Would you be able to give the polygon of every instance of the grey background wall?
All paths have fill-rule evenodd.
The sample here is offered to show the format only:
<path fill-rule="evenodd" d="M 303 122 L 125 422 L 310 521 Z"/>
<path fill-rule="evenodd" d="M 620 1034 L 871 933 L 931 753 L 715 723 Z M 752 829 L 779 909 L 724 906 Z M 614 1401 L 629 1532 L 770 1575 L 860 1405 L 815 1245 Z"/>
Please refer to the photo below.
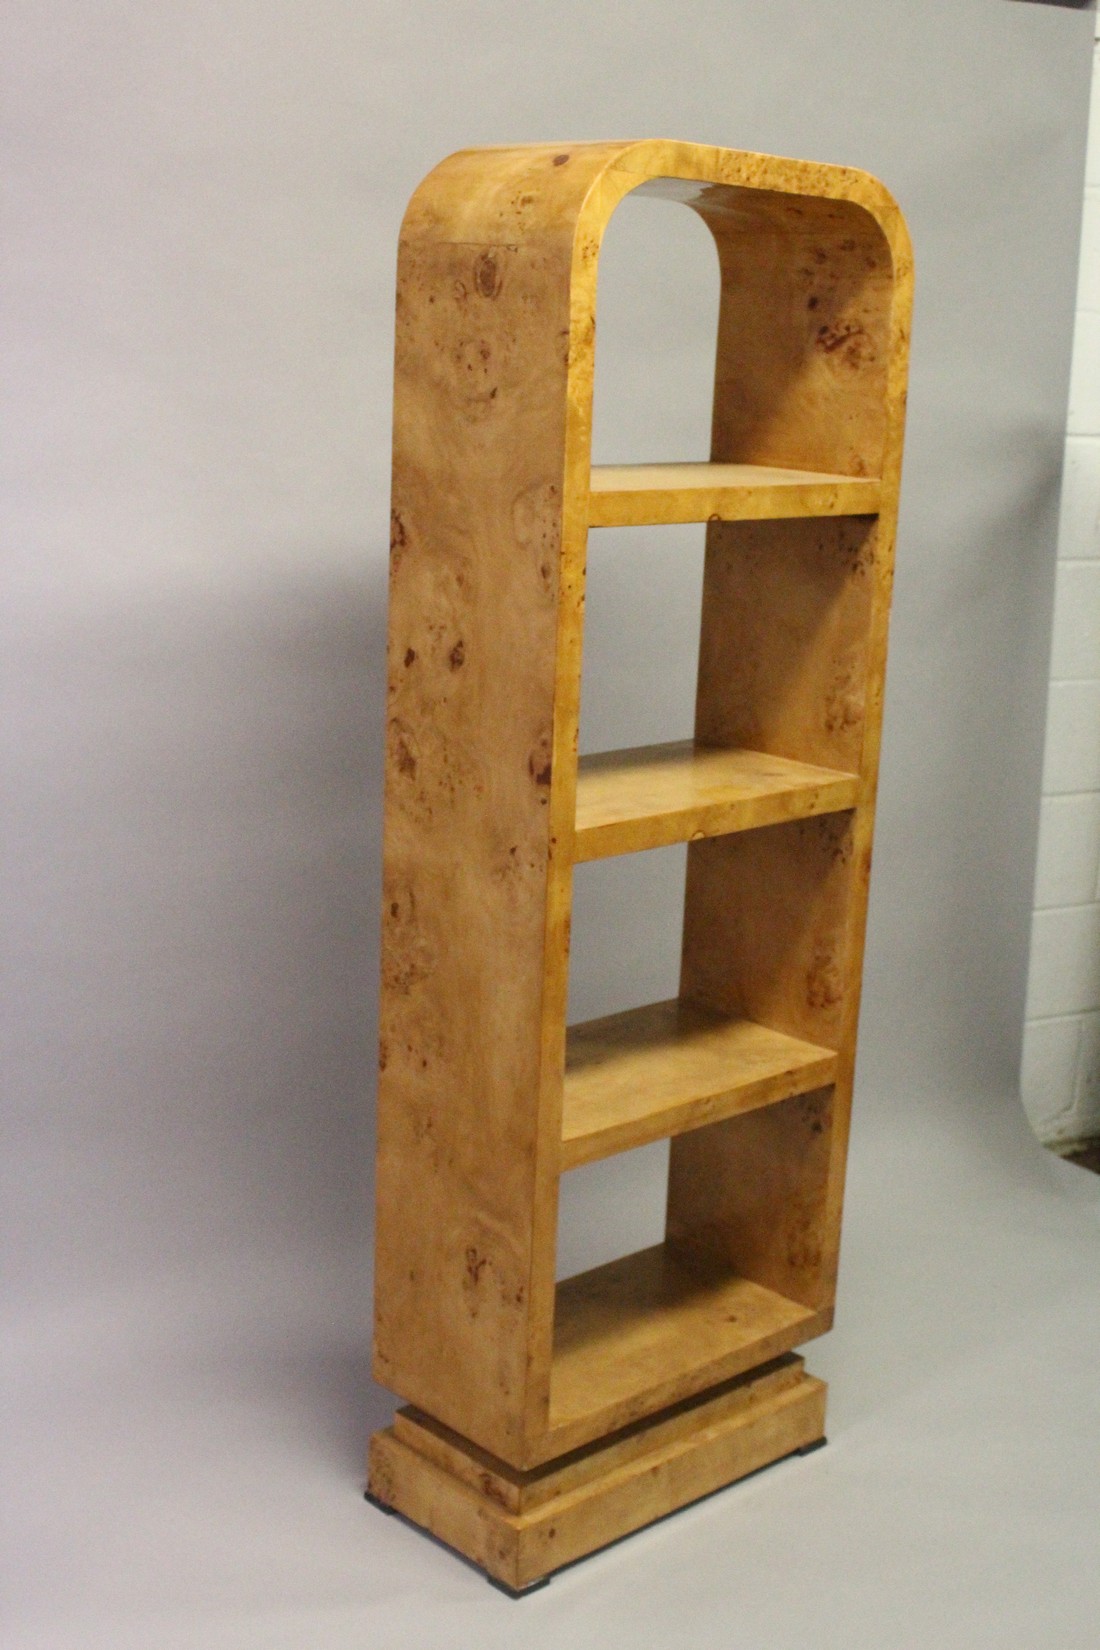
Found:
<path fill-rule="evenodd" d="M 995 0 L 638 4 L 384 5 L 189 0 L 172 8 L 63 1 L 6 8 L 8 391 L 3 669 L 6 1334 L 9 1641 L 30 1646 L 174 1646 L 513 1643 L 517 1617 L 450 1559 L 358 1502 L 363 1440 L 390 1403 L 368 1383 L 370 1122 L 373 1066 L 392 285 L 396 233 L 405 198 L 440 155 L 469 143 L 655 133 L 863 165 L 888 181 L 909 217 L 919 263 L 911 409 L 840 1325 L 812 1362 L 834 1378 L 833 1447 L 795 1481 L 786 1468 L 557 1582 L 524 1619 L 529 1642 L 656 1643 L 949 1643 L 982 1639 L 997 1606 L 984 1576 L 1048 1644 L 1081 1644 L 1074 1566 L 1098 1509 L 1077 1443 L 1095 1432 L 1096 1308 L 1080 1290 L 1095 1261 L 1095 1207 L 1027 1142 L 1018 1083 L 1092 28 L 1077 10 Z M 640 214 L 612 226 L 601 319 L 600 439 L 626 457 L 697 454 L 713 301 L 700 249 Z M 691 661 L 696 600 L 669 547 L 618 540 L 594 567 L 586 737 L 631 740 L 682 732 L 678 668 L 637 675 L 622 637 L 649 634 L 669 663 Z M 574 986 L 578 1012 L 597 1013 L 602 992 L 634 1000 L 666 965 L 679 866 L 647 854 L 632 869 L 643 885 L 583 889 Z M 563 1255 L 624 1250 L 657 1212 L 653 1154 L 568 1191 Z M 690 295 L 671 333 L 658 329 L 663 299 Z M 1032 1397 L 1057 1381 L 1057 1418 Z"/>

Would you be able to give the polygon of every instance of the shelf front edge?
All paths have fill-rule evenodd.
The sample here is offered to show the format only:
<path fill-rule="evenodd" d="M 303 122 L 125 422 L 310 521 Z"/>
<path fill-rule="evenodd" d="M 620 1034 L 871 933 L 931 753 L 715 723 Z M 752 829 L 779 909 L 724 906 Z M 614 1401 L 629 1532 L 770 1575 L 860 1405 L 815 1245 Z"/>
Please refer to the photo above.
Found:
<path fill-rule="evenodd" d="M 581 757 L 578 773 L 576 824 L 573 858 L 578 863 L 854 808 L 860 802 L 860 776 L 756 752 L 697 747 L 688 741 Z"/>
<path fill-rule="evenodd" d="M 850 477 L 763 468 L 753 476 L 754 466 L 671 465 L 651 466 L 606 466 L 593 469 L 588 511 L 589 527 L 620 527 L 825 516 L 877 514 L 881 507 L 883 488 L 880 478 Z M 728 471 L 727 479 L 718 478 L 721 470 Z"/>
<path fill-rule="evenodd" d="M 837 1080 L 837 1053 L 738 1017 L 725 1017 L 673 999 L 584 1023 L 567 1032 L 567 1059 L 563 1107 L 562 1170 L 567 1169 L 824 1088 Z M 638 1107 L 637 1096 L 646 1096 L 647 1108 Z"/>

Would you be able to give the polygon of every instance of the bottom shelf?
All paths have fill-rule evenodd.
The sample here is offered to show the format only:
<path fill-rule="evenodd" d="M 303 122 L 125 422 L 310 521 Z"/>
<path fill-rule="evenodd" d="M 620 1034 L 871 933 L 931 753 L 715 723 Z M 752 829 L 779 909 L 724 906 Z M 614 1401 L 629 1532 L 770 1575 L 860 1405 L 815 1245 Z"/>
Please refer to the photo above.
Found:
<path fill-rule="evenodd" d="M 684 1261 L 662 1243 L 561 1282 L 557 1290 L 549 1424 L 557 1435 L 597 1415 L 616 1426 L 774 1357 L 827 1327 L 822 1314 L 720 1267 Z"/>

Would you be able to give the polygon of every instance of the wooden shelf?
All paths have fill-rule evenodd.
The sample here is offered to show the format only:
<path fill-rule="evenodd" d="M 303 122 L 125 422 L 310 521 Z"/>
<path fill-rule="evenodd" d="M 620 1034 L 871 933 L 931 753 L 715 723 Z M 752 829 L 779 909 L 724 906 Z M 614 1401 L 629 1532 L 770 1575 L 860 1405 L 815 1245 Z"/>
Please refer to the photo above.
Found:
<path fill-rule="evenodd" d="M 590 480 L 589 523 L 591 527 L 656 525 L 720 520 L 727 521 L 878 513 L 882 489 L 880 479 L 744 464 L 712 463 L 673 463 L 593 467 Z"/>
<path fill-rule="evenodd" d="M 727 1270 L 677 1258 L 662 1244 L 563 1281 L 557 1288 L 550 1401 L 550 1427 L 562 1432 L 595 1414 L 614 1416 L 611 1425 L 678 1399 L 785 1352 L 806 1336 L 818 1315 L 809 1308 Z"/>
<path fill-rule="evenodd" d="M 579 761 L 574 859 L 581 862 L 855 807 L 859 797 L 859 776 L 750 750 L 713 748 L 684 741 L 584 756 Z"/>
<path fill-rule="evenodd" d="M 838 1056 L 832 1051 L 743 1019 L 723 1016 L 693 1004 L 671 1000 L 587 1022 L 568 1030 L 563 1108 L 562 1167 L 569 1168 L 822 1087 L 835 1080 Z"/>

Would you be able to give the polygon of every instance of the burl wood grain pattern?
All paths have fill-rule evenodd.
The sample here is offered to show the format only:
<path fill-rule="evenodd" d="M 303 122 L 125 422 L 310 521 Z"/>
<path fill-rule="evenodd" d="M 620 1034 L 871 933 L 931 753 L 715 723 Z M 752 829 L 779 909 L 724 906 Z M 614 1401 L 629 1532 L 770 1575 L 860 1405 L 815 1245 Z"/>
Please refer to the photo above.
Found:
<path fill-rule="evenodd" d="M 574 863 L 737 831 L 851 807 L 860 798 L 859 776 L 739 746 L 731 738 L 721 745 L 684 741 L 590 755 L 579 759 Z M 734 671 L 745 662 L 741 654 L 729 661 Z"/>
<path fill-rule="evenodd" d="M 788 1356 L 704 1396 L 542 1469 L 519 1473 L 416 1411 L 400 1411 L 392 1428 L 375 1435 L 371 1444 L 371 1492 L 377 1501 L 423 1526 L 474 1561 L 508 1589 L 519 1592 L 568 1563 L 791 1453 L 812 1447 L 824 1437 L 825 1386 L 804 1372 L 800 1358 Z"/>
<path fill-rule="evenodd" d="M 600 1018 L 574 1027 L 568 1032 L 563 1107 L 563 1167 L 567 1168 L 707 1124 L 787 1097 L 833 1080 L 838 1062 L 834 1051 L 797 1039 L 745 1018 L 715 1013 L 689 1001 L 675 999 Z"/>
<path fill-rule="evenodd" d="M 377 1200 L 376 1368 L 379 1379 L 505 1455 L 522 1450 L 533 1262 L 533 1213 L 544 1059 L 541 1022 L 548 880 L 555 847 L 550 802 L 553 759 L 569 292 L 569 247 L 462 244 L 403 236 L 399 261 L 396 347 Z"/>
<path fill-rule="evenodd" d="M 580 1491 L 619 1470 L 652 1457 L 654 1451 L 687 1439 L 706 1415 L 706 1425 L 751 1411 L 759 1413 L 761 1404 L 804 1384 L 804 1363 L 796 1354 L 786 1354 L 750 1372 L 712 1386 L 704 1396 L 688 1398 L 656 1415 L 618 1430 L 613 1437 L 569 1452 L 541 1466 L 525 1470 L 514 1470 L 415 1409 L 398 1410 L 393 1423 L 393 1434 L 470 1487 L 484 1492 L 509 1512 L 526 1514 L 555 1501 L 560 1508 L 562 1496 Z"/>
<path fill-rule="evenodd" d="M 677 1251 L 666 1242 L 571 1278 L 560 1288 L 555 1330 L 555 1357 L 551 1387 L 551 1410 L 556 1455 L 587 1441 L 589 1417 L 600 1415 L 602 1436 L 787 1350 L 793 1341 L 809 1337 L 820 1329 L 806 1307 L 732 1271 L 728 1266 Z"/>
<path fill-rule="evenodd" d="M 832 1308 L 861 968 L 904 407 L 911 269 L 905 225 L 883 187 L 859 171 L 655 140 L 464 151 L 445 160 L 415 192 L 402 227 L 398 266 L 377 1192 L 375 1372 L 379 1380 L 504 1472 L 524 1473 L 781 1354 L 827 1326 Z M 615 206 L 637 188 L 697 212 L 716 236 L 722 287 L 710 463 L 590 468 L 596 277 L 601 236 Z M 590 526 L 709 520 L 695 740 L 577 762 L 585 564 Z M 635 1009 L 616 1029 L 579 1028 L 566 1059 L 565 1012 L 573 863 L 674 841 L 690 841 L 680 1008 Z M 554 1288 L 558 1181 L 565 1166 L 668 1133 L 674 1135 L 666 1244 Z M 401 1482 L 393 1501 L 499 1574 L 544 1574 L 551 1558 L 493 1524 L 468 1485 L 420 1448 L 396 1432 L 376 1441 L 371 1486 Z M 569 1550 L 589 1550 L 597 1515 L 633 1529 L 632 1514 L 605 1500 L 596 1475 Z M 648 1518 L 681 1502 L 663 1466 L 648 1500 L 637 1482 L 621 1493 Z"/>
<path fill-rule="evenodd" d="M 882 488 L 877 478 L 850 479 L 843 476 L 765 466 L 714 462 L 594 467 L 590 477 L 589 526 L 627 526 L 868 513 L 879 510 Z"/>
<path fill-rule="evenodd" d="M 829 1087 L 746 1113 L 681 1137 L 670 1165 L 667 1247 L 684 1265 L 711 1264 L 775 1292 L 781 1298 L 817 1312 L 831 1308 L 835 1290 L 835 1253 L 825 1217 L 835 1088 Z"/>

